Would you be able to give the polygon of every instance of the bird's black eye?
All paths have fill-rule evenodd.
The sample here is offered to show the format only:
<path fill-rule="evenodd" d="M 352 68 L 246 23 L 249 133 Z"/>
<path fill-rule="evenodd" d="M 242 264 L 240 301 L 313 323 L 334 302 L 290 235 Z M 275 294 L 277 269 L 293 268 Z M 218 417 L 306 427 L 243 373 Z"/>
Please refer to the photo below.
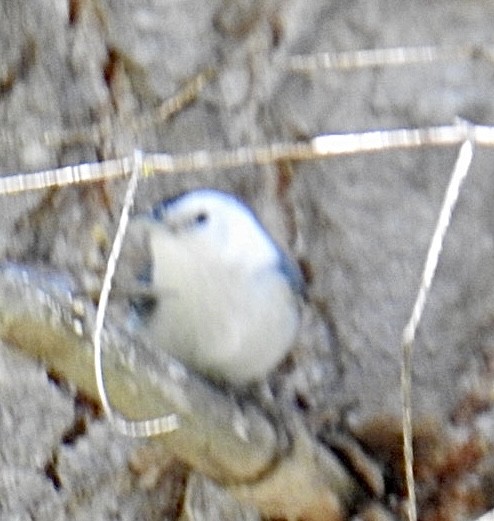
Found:
<path fill-rule="evenodd" d="M 157 221 L 162 221 L 163 219 L 163 213 L 164 207 L 163 203 L 160 204 L 155 206 L 152 210 L 151 214 L 153 218 Z"/>
<path fill-rule="evenodd" d="M 198 224 L 204 224 L 207 222 L 209 217 L 207 213 L 203 211 L 202 211 L 195 216 L 195 223 Z"/>

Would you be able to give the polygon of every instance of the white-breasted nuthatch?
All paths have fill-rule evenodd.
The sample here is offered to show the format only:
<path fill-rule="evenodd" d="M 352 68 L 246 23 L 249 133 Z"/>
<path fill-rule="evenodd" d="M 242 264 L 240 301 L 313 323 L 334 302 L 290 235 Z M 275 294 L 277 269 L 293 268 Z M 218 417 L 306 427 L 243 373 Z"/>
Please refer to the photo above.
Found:
<path fill-rule="evenodd" d="M 151 263 L 140 278 L 153 296 L 152 304 L 135 301 L 134 308 L 149 340 L 197 371 L 215 380 L 240 386 L 263 379 L 279 364 L 293 344 L 299 323 L 300 312 L 299 301 L 305 290 L 303 278 L 297 265 L 289 259 L 259 222 L 252 211 L 233 195 L 210 189 L 199 189 L 162 202 L 156 206 L 150 214 L 140 215 L 135 218 L 140 230 L 148 235 Z"/>

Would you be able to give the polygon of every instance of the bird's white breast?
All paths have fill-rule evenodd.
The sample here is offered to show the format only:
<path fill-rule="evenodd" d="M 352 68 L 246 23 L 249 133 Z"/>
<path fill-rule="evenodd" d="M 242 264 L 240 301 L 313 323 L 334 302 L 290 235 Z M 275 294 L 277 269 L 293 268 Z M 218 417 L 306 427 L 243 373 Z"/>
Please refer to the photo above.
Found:
<path fill-rule="evenodd" d="M 241 263 L 226 264 L 218 262 L 216 255 L 209 255 L 204 247 L 196 252 L 188 245 L 171 237 L 164 241 L 162 235 L 150 233 L 151 247 L 155 265 L 153 272 L 161 275 L 153 281 L 158 297 L 158 306 L 149 324 L 150 338 L 153 342 L 195 369 L 217 380 L 224 380 L 237 384 L 243 384 L 264 378 L 283 358 L 293 343 L 298 323 L 298 312 L 296 300 L 287 280 L 276 268 L 275 264 L 252 269 Z"/>

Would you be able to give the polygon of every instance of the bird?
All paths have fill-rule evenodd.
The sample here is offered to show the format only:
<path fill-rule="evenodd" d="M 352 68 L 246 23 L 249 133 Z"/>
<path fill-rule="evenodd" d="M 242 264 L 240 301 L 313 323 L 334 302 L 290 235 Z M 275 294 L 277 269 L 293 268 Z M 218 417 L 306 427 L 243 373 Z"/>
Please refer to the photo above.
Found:
<path fill-rule="evenodd" d="M 164 350 L 190 368 L 214 381 L 239 387 L 266 380 L 293 347 L 300 321 L 301 302 L 306 296 L 305 282 L 299 266 L 286 254 L 261 223 L 251 208 L 235 195 L 214 189 L 202 188 L 183 193 L 158 203 L 150 212 L 135 215 L 132 220 L 146 236 L 150 258 L 137 277 L 147 298 L 132 301 L 132 308 L 143 331 L 152 345 Z"/>

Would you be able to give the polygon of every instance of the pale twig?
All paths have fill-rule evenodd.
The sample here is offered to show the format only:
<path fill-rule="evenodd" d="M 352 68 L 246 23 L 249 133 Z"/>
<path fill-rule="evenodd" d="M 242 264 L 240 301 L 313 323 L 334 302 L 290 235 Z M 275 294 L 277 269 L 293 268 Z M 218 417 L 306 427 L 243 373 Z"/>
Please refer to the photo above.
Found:
<path fill-rule="evenodd" d="M 320 159 L 344 155 L 399 149 L 419 148 L 425 146 L 451 146 L 461 144 L 467 139 L 478 145 L 490 147 L 494 146 L 494 126 L 467 125 L 463 122 L 458 122 L 454 125 L 414 129 L 401 129 L 340 134 L 328 134 L 317 136 L 307 142 L 274 144 L 266 147 L 244 147 L 236 149 L 215 151 L 201 150 L 183 154 L 143 154 L 142 159 L 143 176 L 164 174 L 171 174 L 196 171 L 229 169 L 249 165 L 261 165 L 270 164 L 280 160 L 301 161 Z M 17 193 L 56 186 L 60 187 L 75 184 L 109 180 L 130 176 L 133 162 L 132 156 L 98 163 L 87 163 L 39 172 L 8 175 L 0 178 L 0 195 Z"/>
<path fill-rule="evenodd" d="M 96 382 L 103 409 L 108 418 L 118 431 L 126 435 L 134 437 L 147 437 L 175 431 L 179 424 L 177 415 L 173 414 L 162 417 L 141 421 L 131 421 L 124 418 L 114 411 L 108 397 L 105 385 L 102 366 L 101 338 L 103 331 L 103 325 L 114 273 L 123 243 L 129 218 L 129 213 L 133 203 L 139 177 L 142 170 L 142 155 L 140 151 L 135 150 L 131 176 L 128 185 L 118 227 L 108 261 L 99 300 L 93 337 L 94 351 L 94 365 Z"/>
<path fill-rule="evenodd" d="M 138 135 L 150 127 L 161 124 L 184 109 L 196 100 L 200 93 L 209 82 L 214 78 L 216 71 L 211 68 L 207 68 L 191 78 L 173 95 L 163 101 L 158 107 L 143 113 L 130 112 L 121 115 L 113 121 L 113 127 L 108 127 L 107 123 L 97 122 L 81 128 L 45 131 L 39 135 L 37 141 L 14 134 L 3 128 L 0 128 L 0 144 L 13 149 L 35 143 L 52 147 L 72 146 L 81 143 L 92 143 L 96 145 L 100 144 L 103 138 L 110 139 L 112 131 L 119 127 L 124 127 Z"/>
<path fill-rule="evenodd" d="M 482 57 L 492 61 L 493 48 L 487 45 L 463 44 L 464 45 L 403 47 L 359 50 L 338 52 L 326 52 L 304 55 L 291 56 L 282 60 L 281 65 L 293 72 L 302 73 L 310 73 L 320 70 L 339 70 L 358 69 L 371 67 L 403 66 L 423 63 L 428 64 L 440 61 L 462 61 Z"/>
<path fill-rule="evenodd" d="M 435 46 L 419 46 L 411 47 L 403 46 L 391 48 L 365 49 L 335 52 L 322 52 L 306 55 L 282 56 L 273 60 L 273 67 L 304 74 L 327 70 L 353 70 L 372 67 L 406 66 L 416 64 L 429 64 L 448 61 L 462 62 L 483 59 L 490 62 L 494 61 L 494 47 L 487 44 L 467 43 L 457 45 Z M 130 112 L 116 117 L 112 124 L 114 128 L 121 126 L 138 133 L 152 125 L 158 125 L 190 104 L 199 96 L 203 89 L 214 77 L 217 71 L 213 68 L 207 68 L 188 80 L 174 95 L 167 99 L 158 107 L 143 113 Z M 31 135 L 16 134 L 5 128 L 0 128 L 0 144 L 13 149 L 35 143 L 50 146 L 67 146 L 79 143 L 100 144 L 102 137 L 109 138 L 113 128 L 106 122 L 98 122 L 86 127 L 74 129 L 47 130 L 38 135 L 36 140 L 32 140 Z"/>
<path fill-rule="evenodd" d="M 402 403 L 405 471 L 408 497 L 408 521 L 416 521 L 417 517 L 413 464 L 413 446 L 411 385 L 412 359 L 413 344 L 415 339 L 416 331 L 420 321 L 434 276 L 442 249 L 444 238 L 450 223 L 452 213 L 458 198 L 460 187 L 468 172 L 473 156 L 473 146 L 471 140 L 466 140 L 460 149 L 443 202 L 437 224 L 428 250 L 417 297 L 409 321 L 403 330 L 402 341 L 402 350 L 403 354 L 401 372 Z"/>

